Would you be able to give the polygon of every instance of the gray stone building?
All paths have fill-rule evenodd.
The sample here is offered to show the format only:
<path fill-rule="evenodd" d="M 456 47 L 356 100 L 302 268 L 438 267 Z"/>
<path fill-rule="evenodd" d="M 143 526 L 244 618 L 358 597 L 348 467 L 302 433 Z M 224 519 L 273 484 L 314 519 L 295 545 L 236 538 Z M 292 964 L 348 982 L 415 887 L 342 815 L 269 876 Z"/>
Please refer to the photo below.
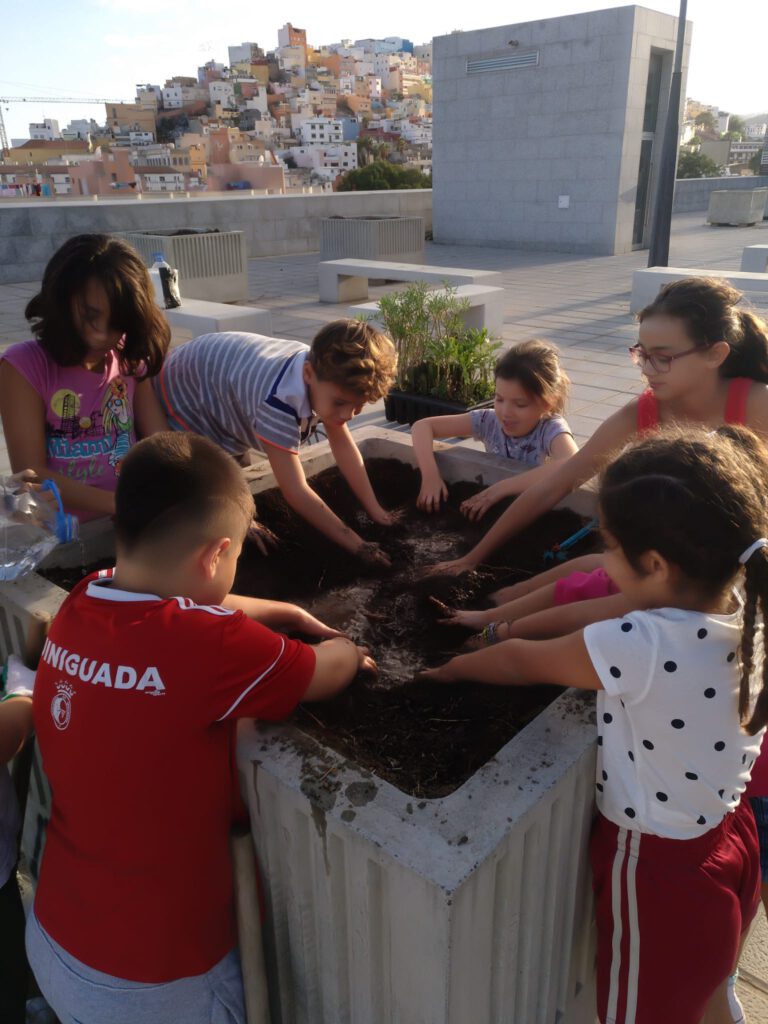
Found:
<path fill-rule="evenodd" d="M 433 227 L 435 241 L 615 255 L 648 245 L 651 198 L 668 102 L 678 19 L 640 6 L 629 6 L 439 37 L 433 41 L 434 106 L 433 147 Z M 683 65 L 683 98 L 691 34 L 688 22 Z"/>

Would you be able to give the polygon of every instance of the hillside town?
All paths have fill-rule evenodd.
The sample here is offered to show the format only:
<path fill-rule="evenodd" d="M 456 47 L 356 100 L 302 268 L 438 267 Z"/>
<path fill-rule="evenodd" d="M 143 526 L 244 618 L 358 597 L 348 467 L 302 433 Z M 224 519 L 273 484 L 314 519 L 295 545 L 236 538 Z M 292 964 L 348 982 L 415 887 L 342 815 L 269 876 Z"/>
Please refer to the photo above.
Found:
<path fill-rule="evenodd" d="M 308 43 L 305 31 L 288 23 L 278 31 L 278 46 L 270 51 L 251 41 L 228 47 L 228 64 L 212 60 L 197 69 L 197 76 L 173 75 L 162 84 L 138 84 L 134 102 L 104 102 L 103 124 L 95 118 L 75 120 L 63 128 L 54 117 L 29 125 L 29 139 L 7 141 L 0 130 L 0 196 L 70 196 L 244 190 L 273 194 L 336 190 L 347 173 L 379 160 L 414 170 L 419 178 L 431 170 L 432 116 L 431 44 L 419 46 L 404 38 L 346 40 L 317 48 Z"/>

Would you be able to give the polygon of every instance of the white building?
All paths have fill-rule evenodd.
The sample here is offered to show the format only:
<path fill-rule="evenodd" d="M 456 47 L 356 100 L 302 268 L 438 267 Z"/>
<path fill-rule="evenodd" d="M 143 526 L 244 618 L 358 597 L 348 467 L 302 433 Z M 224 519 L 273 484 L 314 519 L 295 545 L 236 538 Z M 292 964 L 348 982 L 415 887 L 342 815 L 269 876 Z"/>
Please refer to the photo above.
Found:
<path fill-rule="evenodd" d="M 133 146 L 142 147 L 152 145 L 155 141 L 153 133 L 144 131 L 130 131 L 128 134 L 129 145 Z"/>
<path fill-rule="evenodd" d="M 758 123 L 756 124 L 751 124 L 746 127 L 746 136 L 748 139 L 755 140 L 762 139 L 765 137 L 768 130 L 768 125 L 765 123 Z"/>
<path fill-rule="evenodd" d="M 208 86 L 211 105 L 219 103 L 225 108 L 230 109 L 236 107 L 234 87 L 230 81 L 214 80 Z"/>
<path fill-rule="evenodd" d="M 174 109 L 180 109 L 184 104 L 182 86 L 177 84 L 173 84 L 162 87 L 162 105 L 165 110 Z"/>
<path fill-rule="evenodd" d="M 339 120 L 323 117 L 313 117 L 305 120 L 301 125 L 301 139 L 304 145 L 331 145 L 343 142 L 343 125 Z"/>
<path fill-rule="evenodd" d="M 102 130 L 94 119 L 76 119 L 71 121 L 67 127 L 62 131 L 62 138 L 68 141 L 81 140 L 87 142 L 91 135 L 97 134 Z"/>
<path fill-rule="evenodd" d="M 57 120 L 45 118 L 43 122 L 29 124 L 30 140 L 36 140 L 53 141 L 62 137 Z"/>
<path fill-rule="evenodd" d="M 727 112 L 719 111 L 716 116 L 718 126 L 718 130 L 720 134 L 726 133 L 729 130 L 728 127 L 731 115 Z"/>
<path fill-rule="evenodd" d="M 294 160 L 297 167 L 309 169 L 329 181 L 333 181 L 338 175 L 357 168 L 357 143 L 346 143 L 341 145 L 329 146 L 306 145 L 297 147 L 292 147 L 282 152 L 282 156 L 291 156 Z"/>
<path fill-rule="evenodd" d="M 237 46 L 228 46 L 228 56 L 230 68 L 236 64 L 249 63 L 263 56 L 263 52 L 257 43 L 245 42 Z"/>

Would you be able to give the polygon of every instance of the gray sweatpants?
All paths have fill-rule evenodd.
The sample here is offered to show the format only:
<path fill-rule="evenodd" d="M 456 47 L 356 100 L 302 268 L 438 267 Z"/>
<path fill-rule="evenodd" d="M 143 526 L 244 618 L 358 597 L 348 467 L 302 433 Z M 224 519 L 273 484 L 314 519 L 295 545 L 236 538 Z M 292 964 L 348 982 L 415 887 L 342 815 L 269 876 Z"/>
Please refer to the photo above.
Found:
<path fill-rule="evenodd" d="M 26 940 L 29 962 L 42 993 L 63 1024 L 245 1024 L 241 969 L 238 951 L 233 950 L 205 974 L 160 984 L 147 984 L 124 980 L 92 969 L 74 958 L 48 935 L 31 912 L 27 921 Z"/>

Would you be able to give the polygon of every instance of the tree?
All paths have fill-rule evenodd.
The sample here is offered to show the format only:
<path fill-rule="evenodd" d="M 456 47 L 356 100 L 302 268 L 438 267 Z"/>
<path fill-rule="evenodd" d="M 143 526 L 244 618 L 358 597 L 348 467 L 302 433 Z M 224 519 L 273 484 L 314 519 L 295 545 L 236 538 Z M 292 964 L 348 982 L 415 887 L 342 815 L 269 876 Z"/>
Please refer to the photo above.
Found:
<path fill-rule="evenodd" d="M 761 151 L 759 151 L 748 161 L 748 167 L 753 171 L 755 175 L 759 175 L 761 172 L 761 164 L 763 155 Z"/>
<path fill-rule="evenodd" d="M 348 172 L 342 177 L 337 186 L 337 191 L 360 191 L 429 188 L 433 187 L 431 179 L 416 168 L 404 168 L 398 167 L 384 160 L 377 160 L 367 166 Z"/>
<path fill-rule="evenodd" d="M 680 152 L 677 170 L 677 178 L 690 178 L 717 177 L 721 176 L 721 171 L 718 165 L 710 158 L 698 152 Z"/>
<path fill-rule="evenodd" d="M 373 158 L 372 151 L 373 145 L 373 141 L 370 136 L 360 136 L 357 141 L 357 149 L 358 163 L 359 167 L 365 166 L 372 162 Z"/>
<path fill-rule="evenodd" d="M 711 111 L 704 110 L 700 112 L 696 117 L 694 123 L 705 132 L 711 134 L 717 134 L 718 130 L 718 123 Z"/>
<path fill-rule="evenodd" d="M 737 115 L 732 115 L 729 120 L 728 127 L 729 133 L 738 133 L 742 138 L 746 131 L 746 125 L 743 119 Z"/>

